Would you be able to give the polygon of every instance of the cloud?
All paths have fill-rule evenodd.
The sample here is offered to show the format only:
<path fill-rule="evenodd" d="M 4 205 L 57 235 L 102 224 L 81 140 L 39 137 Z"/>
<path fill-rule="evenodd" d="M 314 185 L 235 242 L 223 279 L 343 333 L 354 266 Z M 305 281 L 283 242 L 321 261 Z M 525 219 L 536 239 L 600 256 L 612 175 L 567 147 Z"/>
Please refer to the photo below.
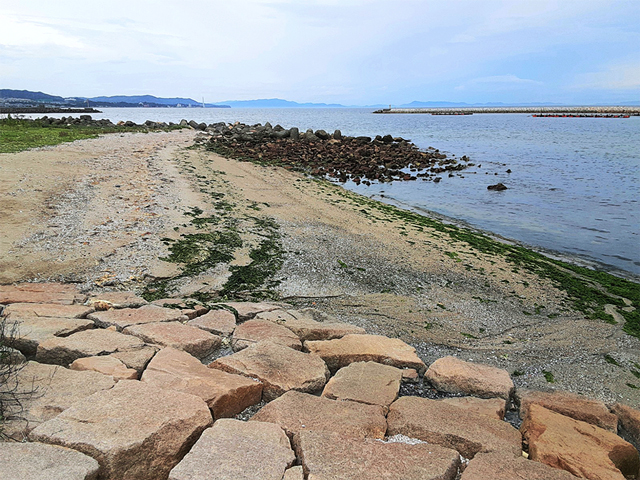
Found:
<path fill-rule="evenodd" d="M 602 70 L 578 75 L 572 88 L 589 90 L 593 89 L 618 90 L 640 90 L 640 60 L 611 65 L 609 65 Z"/>
<path fill-rule="evenodd" d="M 535 80 L 520 78 L 512 74 L 508 74 L 506 75 L 486 76 L 477 78 L 470 80 L 459 86 L 455 87 L 455 90 L 464 90 L 475 87 L 482 88 L 488 87 L 501 88 L 510 88 L 525 86 L 543 85 L 543 83 Z"/>

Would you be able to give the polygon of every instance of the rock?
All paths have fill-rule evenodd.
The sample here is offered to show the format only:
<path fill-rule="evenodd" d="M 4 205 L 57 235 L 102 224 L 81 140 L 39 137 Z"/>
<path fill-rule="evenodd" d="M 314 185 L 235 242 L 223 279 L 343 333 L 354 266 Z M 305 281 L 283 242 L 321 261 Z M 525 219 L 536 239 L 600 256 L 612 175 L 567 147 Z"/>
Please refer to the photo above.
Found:
<path fill-rule="evenodd" d="M 233 313 L 224 309 L 217 310 L 212 310 L 205 314 L 187 322 L 187 325 L 199 328 L 211 333 L 224 336 L 228 336 L 232 334 L 236 326 L 236 319 Z"/>
<path fill-rule="evenodd" d="M 432 480 L 453 480 L 456 476 L 460 460 L 458 452 L 454 450 L 424 443 L 412 445 L 401 443 L 388 443 L 366 438 L 351 438 L 333 432 L 317 431 L 300 431 L 296 451 L 304 469 L 312 480 L 332 480 L 336 479 L 347 480 L 375 479 Z"/>
<path fill-rule="evenodd" d="M 93 328 L 94 324 L 90 320 L 69 318 L 33 317 L 19 319 L 15 321 L 15 328 L 13 346 L 28 356 L 36 355 L 38 347 L 44 341 L 58 337 L 62 337 Z M 8 320 L 7 324 L 13 323 Z"/>
<path fill-rule="evenodd" d="M 461 476 L 460 480 L 513 480 L 517 479 L 528 480 L 575 480 L 578 478 L 566 471 L 551 467 L 535 461 L 528 460 L 522 457 L 514 457 L 495 452 L 493 453 L 485 453 L 476 455 L 469 463 Z"/>
<path fill-rule="evenodd" d="M 227 302 L 219 305 L 229 307 L 237 313 L 238 319 L 241 322 L 252 319 L 259 313 L 282 309 L 277 305 L 266 303 L 240 302 Z"/>
<path fill-rule="evenodd" d="M 260 342 L 232 355 L 219 358 L 210 364 L 209 367 L 258 379 L 263 383 L 263 400 L 270 401 L 290 390 L 294 390 L 302 392 L 315 392 L 321 390 L 329 377 L 329 372 L 323 360 L 318 356 L 299 352 L 290 348 L 269 342 Z"/>
<path fill-rule="evenodd" d="M 329 134 L 325 131 L 321 129 L 315 131 L 315 134 L 319 139 L 323 140 L 327 140 L 330 138 Z"/>
<path fill-rule="evenodd" d="M 402 382 L 405 383 L 409 383 L 414 384 L 419 382 L 419 375 L 417 371 L 415 369 L 411 368 L 405 368 L 403 369 L 402 370 Z"/>
<path fill-rule="evenodd" d="M 299 130 L 297 127 L 292 127 L 290 130 L 290 138 L 295 141 L 298 141 L 300 137 Z"/>
<path fill-rule="evenodd" d="M 231 343 L 234 351 L 238 351 L 247 347 L 260 341 L 268 341 L 297 350 L 302 350 L 302 345 L 297 335 L 287 328 L 266 320 L 253 319 L 245 322 L 236 327 Z"/>
<path fill-rule="evenodd" d="M 123 291 L 121 292 L 108 292 L 92 295 L 86 303 L 90 305 L 97 302 L 104 302 L 108 304 L 113 308 L 117 309 L 128 308 L 137 308 L 149 304 L 144 298 L 138 296 L 133 292 Z"/>
<path fill-rule="evenodd" d="M 0 345 L 0 365 L 15 365 L 24 363 L 26 360 L 25 356 L 18 350 L 10 347 Z"/>
<path fill-rule="evenodd" d="M 506 370 L 499 369 L 488 365 L 466 362 L 455 357 L 450 356 L 439 359 L 432 363 L 426 373 L 425 378 L 438 390 L 451 393 L 459 393 L 486 398 L 498 397 L 508 399 L 514 390 L 514 386 L 509 374 Z"/>
<path fill-rule="evenodd" d="M 133 380 L 138 380 L 138 372 L 134 369 L 129 368 L 120 360 L 110 355 L 106 355 L 104 356 L 85 357 L 75 360 L 70 366 L 70 370 L 83 371 L 95 371 L 113 377 L 116 381 L 128 379 Z"/>
<path fill-rule="evenodd" d="M 399 391 L 403 371 L 397 368 L 373 362 L 356 362 L 340 369 L 329 381 L 322 392 L 322 396 L 328 398 L 336 400 L 348 400 L 368 404 L 382 406 L 387 411 L 389 405 L 395 401 Z"/>
<path fill-rule="evenodd" d="M 452 397 L 450 398 L 444 398 L 440 401 L 466 410 L 479 415 L 483 415 L 500 420 L 504 419 L 506 408 L 506 400 L 501 398 L 483 399 L 472 397 Z"/>
<path fill-rule="evenodd" d="M 640 411 L 623 404 L 617 403 L 612 408 L 613 413 L 617 415 L 620 427 L 623 434 L 628 437 L 628 440 L 638 449 L 640 449 Z"/>
<path fill-rule="evenodd" d="M 140 380 L 156 387 L 195 395 L 203 399 L 211 409 L 214 419 L 233 416 L 241 412 L 246 408 L 260 402 L 262 395 L 262 384 L 246 377 L 208 368 L 197 359 L 186 352 L 168 347 L 159 351 L 147 367 Z"/>
<path fill-rule="evenodd" d="M 115 331 L 99 329 L 94 329 L 75 333 L 67 337 L 55 337 L 44 341 L 39 344 L 36 355 L 36 361 L 46 363 L 67 366 L 78 358 L 111 354 L 115 352 L 139 349 L 144 346 L 144 342 L 136 338 Z"/>
<path fill-rule="evenodd" d="M 304 480 L 304 475 L 303 468 L 300 466 L 295 466 L 285 471 L 285 474 L 282 480 Z"/>
<path fill-rule="evenodd" d="M 303 310 L 275 311 L 260 314 L 255 317 L 258 319 L 267 320 L 284 326 L 295 333 L 302 341 L 313 340 L 326 340 L 340 338 L 348 334 L 362 334 L 366 333 L 363 328 L 340 322 L 336 319 L 315 309 L 308 308 Z"/>
<path fill-rule="evenodd" d="M 640 467 L 638 452 L 632 445 L 610 432 L 602 428 L 559 414 L 534 403 L 529 405 L 526 416 L 521 426 L 522 433 L 529 446 L 529 458 L 556 468 L 564 469 L 579 477 L 600 480 L 623 480 L 625 476 L 633 476 L 637 474 Z"/>
<path fill-rule="evenodd" d="M 77 286 L 70 284 L 48 283 L 24 283 L 17 285 L 0 285 L 0 304 L 27 303 L 51 303 L 69 305 L 76 303 L 82 303 L 86 300 L 86 295 L 81 294 Z"/>
<path fill-rule="evenodd" d="M 196 479 L 209 480 L 282 480 L 286 468 L 294 464 L 295 456 L 290 446 L 289 440 L 281 428 L 274 424 L 258 422 L 245 422 L 229 419 L 222 419 L 206 430 L 188 454 L 170 473 L 169 480 L 192 480 Z"/>
<path fill-rule="evenodd" d="M 97 480 L 98 466 L 97 461 L 90 457 L 74 450 L 62 447 L 38 443 L 18 443 L 0 442 L 0 477 L 4 480 Z"/>
<path fill-rule="evenodd" d="M 186 321 L 189 319 L 182 314 L 180 310 L 160 307 L 153 305 L 146 305 L 136 309 L 131 308 L 115 309 L 89 314 L 88 318 L 94 321 L 99 327 L 106 328 L 114 325 L 120 331 L 130 326 L 151 323 L 182 321 Z"/>
<path fill-rule="evenodd" d="M 22 404 L 22 410 L 15 410 L 9 404 L 9 423 L 4 425 L 6 434 L 17 441 L 22 441 L 27 433 L 41 423 L 54 417 L 78 401 L 99 391 L 112 388 L 115 382 L 111 377 L 95 372 L 81 372 L 69 370 L 58 366 L 46 365 L 34 362 L 27 362 L 19 371 L 17 376 L 0 386 L 0 391 L 6 389 L 10 391 L 14 389 L 18 394 Z M 13 414 L 17 418 L 11 418 Z"/>
<path fill-rule="evenodd" d="M 502 191 L 507 189 L 507 187 L 503 184 L 502 183 L 498 183 L 498 184 L 488 186 L 487 189 L 489 190 Z"/>
<path fill-rule="evenodd" d="M 11 320 L 36 317 L 37 318 L 47 317 L 64 318 L 83 318 L 94 311 L 92 307 L 81 305 L 44 304 L 32 303 L 15 303 L 4 307 L 3 315 Z"/>
<path fill-rule="evenodd" d="M 256 421 L 275 423 L 284 429 L 295 445 L 297 441 L 296 435 L 303 431 L 329 431 L 360 438 L 383 438 L 387 427 L 383 408 L 376 405 L 368 405 L 347 401 L 337 401 L 295 391 L 290 391 L 266 405 L 249 420 Z"/>
<path fill-rule="evenodd" d="M 521 434 L 508 423 L 484 416 L 478 415 L 474 412 L 435 400 L 417 397 L 401 397 L 392 404 L 387 418 L 388 424 L 387 436 L 400 434 L 449 448 L 453 448 L 466 458 L 472 458 L 478 453 L 497 451 L 506 455 L 521 456 Z"/>
<path fill-rule="evenodd" d="M 419 372 L 424 372 L 426 367 L 416 354 L 415 349 L 399 339 L 392 339 L 384 336 L 364 334 L 350 334 L 338 339 L 323 341 L 305 341 L 305 346 L 310 352 L 318 355 L 324 360 L 331 371 L 335 371 L 351 363 L 363 361 L 372 361 L 400 368 L 406 367 L 415 369 Z"/>
<path fill-rule="evenodd" d="M 177 322 L 165 322 L 163 323 L 152 323 L 133 325 L 124 329 L 123 333 L 136 336 L 149 343 L 176 348 L 176 349 L 183 350 L 197 358 L 201 359 L 209 355 L 222 345 L 220 337 L 211 334 L 200 329 Z"/>
<path fill-rule="evenodd" d="M 567 392 L 546 392 L 527 390 L 518 390 L 515 396 L 516 403 L 520 405 L 520 418 L 524 419 L 530 405 L 534 403 L 566 416 L 595 425 L 615 433 L 617 433 L 618 423 L 618 418 L 613 414 L 609 410 L 603 402 L 593 400 Z"/>
<path fill-rule="evenodd" d="M 204 430 L 211 425 L 212 419 L 208 407 L 201 398 L 188 394 L 160 389 L 139 381 L 123 380 L 110 390 L 99 392 L 78 402 L 55 418 L 39 426 L 30 433 L 30 440 L 71 447 L 96 459 L 100 466 L 100 480 L 155 480 L 167 477 L 170 471 L 184 456 Z"/>
<path fill-rule="evenodd" d="M 158 350 L 156 347 L 150 346 L 145 346 L 138 349 L 112 353 L 111 356 L 123 362 L 127 367 L 135 370 L 140 375 L 146 367 L 150 360 L 151 360 Z"/>
<path fill-rule="evenodd" d="M 333 134 L 333 139 L 337 140 L 341 140 L 342 138 L 342 134 L 340 130 L 336 129 Z"/>

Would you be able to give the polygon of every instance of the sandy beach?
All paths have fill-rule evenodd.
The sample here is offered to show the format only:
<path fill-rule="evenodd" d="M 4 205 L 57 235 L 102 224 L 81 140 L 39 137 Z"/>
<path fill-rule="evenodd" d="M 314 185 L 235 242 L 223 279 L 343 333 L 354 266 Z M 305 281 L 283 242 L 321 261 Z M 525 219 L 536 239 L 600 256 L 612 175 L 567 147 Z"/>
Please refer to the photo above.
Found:
<path fill-rule="evenodd" d="M 426 364 L 447 354 L 508 369 L 518 387 L 567 390 L 611 402 L 621 401 L 637 408 L 640 404 L 640 391 L 626 385 L 639 382 L 627 366 L 639 363 L 640 340 L 622 332 L 622 321 L 615 325 L 588 319 L 572 309 L 564 293 L 539 276 L 514 267 L 501 256 L 482 253 L 464 242 L 456 242 L 444 233 L 403 220 L 340 187 L 279 168 L 226 159 L 192 144 L 196 134 L 189 129 L 181 132 L 113 135 L 13 154 L 0 154 L 0 221 L 4 229 L 0 241 L 0 283 L 54 280 L 78 282 L 87 290 L 142 289 L 148 281 L 177 274 L 177 265 L 160 260 L 168 254 L 166 238 L 175 239 L 197 230 L 186 221 L 185 213 L 197 206 L 203 216 L 216 216 L 233 225 L 244 241 L 230 262 L 181 281 L 176 296 L 215 291 L 229 278 L 229 267 L 248 264 L 251 252 L 262 238 L 255 219 L 274 219 L 279 226 L 284 264 L 277 274 L 279 298 L 297 307 L 312 306 L 373 332 L 399 338 L 414 346 Z M 606 361 L 607 355 L 621 366 Z"/>

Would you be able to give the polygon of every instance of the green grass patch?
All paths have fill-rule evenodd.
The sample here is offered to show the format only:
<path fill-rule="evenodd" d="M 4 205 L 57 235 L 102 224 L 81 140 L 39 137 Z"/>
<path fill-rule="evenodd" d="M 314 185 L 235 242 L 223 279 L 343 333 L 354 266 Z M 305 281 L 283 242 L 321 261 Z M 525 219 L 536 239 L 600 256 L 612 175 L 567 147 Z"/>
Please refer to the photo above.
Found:
<path fill-rule="evenodd" d="M 613 357 L 608 354 L 605 354 L 604 356 L 604 360 L 608 363 L 619 367 L 621 366 Z"/>
<path fill-rule="evenodd" d="M 555 383 L 555 379 L 553 373 L 548 371 L 544 371 L 544 369 L 542 372 L 545 378 L 548 383 Z"/>

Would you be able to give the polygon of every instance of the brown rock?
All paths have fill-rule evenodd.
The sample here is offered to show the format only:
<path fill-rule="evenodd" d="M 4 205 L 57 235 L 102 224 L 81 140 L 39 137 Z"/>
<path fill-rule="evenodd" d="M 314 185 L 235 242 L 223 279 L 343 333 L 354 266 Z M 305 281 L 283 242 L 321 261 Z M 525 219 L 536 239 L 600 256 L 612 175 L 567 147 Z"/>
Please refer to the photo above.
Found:
<path fill-rule="evenodd" d="M 287 328 L 266 320 L 253 319 L 245 322 L 236 327 L 231 343 L 232 347 L 236 352 L 260 341 L 270 341 L 274 343 L 298 350 L 302 350 L 302 345 L 297 335 Z"/>
<path fill-rule="evenodd" d="M 100 480 L 155 480 L 167 477 L 170 471 L 188 451 L 205 428 L 211 425 L 212 419 L 207 405 L 198 397 L 178 392 L 159 389 L 138 381 L 123 380 L 110 390 L 99 392 L 78 402 L 55 418 L 42 424 L 30 433 L 31 440 L 64 446 L 69 446 L 96 459 L 100 466 Z"/>
<path fill-rule="evenodd" d="M 92 458 L 74 450 L 58 446 L 36 443 L 18 443 L 0 442 L 0 477 L 4 480 L 96 480 L 98 472 L 98 463 Z"/>
<path fill-rule="evenodd" d="M 3 315 L 13 320 L 17 319 L 37 317 L 38 318 L 45 317 L 68 318 L 83 318 L 94 311 L 92 307 L 81 305 L 42 304 L 32 303 L 16 303 L 4 307 Z"/>
<path fill-rule="evenodd" d="M 324 360 L 331 371 L 335 371 L 354 362 L 371 361 L 400 368 L 406 367 L 415 369 L 419 372 L 424 372 L 426 367 L 416 354 L 415 349 L 399 339 L 394 339 L 379 335 L 357 334 L 350 334 L 338 339 L 323 341 L 311 341 L 305 342 L 305 346 L 310 352 L 318 355 Z"/>
<path fill-rule="evenodd" d="M 494 418 L 503 421 L 505 413 L 507 400 L 500 398 L 486 399 L 482 399 L 474 397 L 453 397 L 440 400 L 445 403 L 461 408 L 479 415 L 483 415 Z"/>
<path fill-rule="evenodd" d="M 54 337 L 40 343 L 37 350 L 36 357 L 37 362 L 67 366 L 78 358 L 103 355 L 121 351 L 133 350 L 142 348 L 144 344 L 141 340 L 115 331 L 99 329 L 94 329 L 75 333 L 67 337 Z"/>
<path fill-rule="evenodd" d="M 14 321 L 8 320 L 7 325 L 15 324 L 15 333 L 13 342 L 13 346 L 23 352 L 25 355 L 32 356 L 36 354 L 39 344 L 44 341 L 57 337 L 64 337 L 85 330 L 92 329 L 94 326 L 93 321 L 82 319 L 43 317 L 32 317 L 18 319 Z"/>
<path fill-rule="evenodd" d="M 149 362 L 159 349 L 152 346 L 145 346 L 138 349 L 113 353 L 110 355 L 124 363 L 127 367 L 136 370 L 140 376 Z"/>
<path fill-rule="evenodd" d="M 472 458 L 478 453 L 498 451 L 508 455 L 521 456 L 521 436 L 519 432 L 507 423 L 466 410 L 440 401 L 417 397 L 401 397 L 389 407 L 387 436 L 400 434 L 457 450 L 466 458 Z"/>
<path fill-rule="evenodd" d="M 204 400 L 212 411 L 214 419 L 233 416 L 241 412 L 246 408 L 260 402 L 262 395 L 262 384 L 246 377 L 208 368 L 197 359 L 186 352 L 168 347 L 159 351 L 147 367 L 140 380 L 154 386 L 165 389 L 173 390 L 198 396 Z"/>
<path fill-rule="evenodd" d="M 21 399 L 22 409 L 11 406 L 7 418 L 10 418 L 9 424 L 4 425 L 6 433 L 15 440 L 22 441 L 31 429 L 44 422 L 54 417 L 78 401 L 99 391 L 112 388 L 115 383 L 112 377 L 106 376 L 96 372 L 79 372 L 52 365 L 46 365 L 34 362 L 27 362 L 15 378 L 0 386 L 0 392 L 4 389 L 10 390 L 15 389 Z"/>
<path fill-rule="evenodd" d="M 454 450 L 424 443 L 412 445 L 401 443 L 387 443 L 372 439 L 347 437 L 333 432 L 317 431 L 301 431 L 296 447 L 296 451 L 301 462 L 310 479 L 319 480 L 401 479 L 406 480 L 453 480 L 456 476 L 460 460 L 458 452 Z"/>
<path fill-rule="evenodd" d="M 527 390 L 518 390 L 515 396 L 515 400 L 520 406 L 520 418 L 524 419 L 530 405 L 534 403 L 566 416 L 595 425 L 615 433 L 617 433 L 618 420 L 616 415 L 612 414 L 603 402 L 590 399 L 567 392 L 547 392 Z"/>
<path fill-rule="evenodd" d="M 383 409 L 379 406 L 361 404 L 347 401 L 336 401 L 312 395 L 294 391 L 290 391 L 265 406 L 249 420 L 274 423 L 283 428 L 289 437 L 293 439 L 294 446 L 297 440 L 295 436 L 302 431 L 329 431 L 360 438 L 383 438 L 387 427 Z"/>
<path fill-rule="evenodd" d="M 220 337 L 211 334 L 200 329 L 177 322 L 165 322 L 163 323 L 151 323 L 135 325 L 125 328 L 123 333 L 136 336 L 149 343 L 176 348 L 176 349 L 183 350 L 197 358 L 201 359 L 209 355 L 222 345 Z"/>
<path fill-rule="evenodd" d="M 575 480 L 578 478 L 566 471 L 551 467 L 535 461 L 527 460 L 522 457 L 516 457 L 493 452 L 495 453 L 485 453 L 476 455 L 473 460 L 471 460 L 461 476 L 460 480 L 514 480 L 518 479 L 527 480 Z"/>
<path fill-rule="evenodd" d="M 70 366 L 70 370 L 83 371 L 95 371 L 113 377 L 116 381 L 128 379 L 131 380 L 138 380 L 138 373 L 136 370 L 129 368 L 120 360 L 110 355 L 106 355 L 104 356 L 85 357 L 75 360 Z"/>
<path fill-rule="evenodd" d="M 27 303 L 51 303 L 69 305 L 76 303 L 82 303 L 86 299 L 86 295 L 81 294 L 77 286 L 70 284 L 48 283 L 25 283 L 17 285 L 0 285 L 0 304 Z"/>
<path fill-rule="evenodd" d="M 619 422 L 622 431 L 634 445 L 637 449 L 640 448 L 640 411 L 623 404 L 617 403 L 612 408 L 613 413 L 617 415 Z"/>
<path fill-rule="evenodd" d="M 414 369 L 412 368 L 406 368 L 402 369 L 402 382 L 405 383 L 418 383 L 419 381 L 419 376 L 418 372 Z"/>
<path fill-rule="evenodd" d="M 280 306 L 267 303 L 239 302 L 228 302 L 219 305 L 230 307 L 236 312 L 238 316 L 237 320 L 241 322 L 252 319 L 258 314 L 264 312 L 281 309 Z"/>
<path fill-rule="evenodd" d="M 498 397 L 508 399 L 515 389 L 508 372 L 488 365 L 466 362 L 455 357 L 448 356 L 439 359 L 432 363 L 426 373 L 425 378 L 438 390 L 451 393 L 459 393 L 486 398 Z"/>
<path fill-rule="evenodd" d="M 105 302 L 112 308 L 120 309 L 125 308 L 137 308 L 149 304 L 144 298 L 137 296 L 134 292 L 126 291 L 120 292 L 105 292 L 93 295 L 90 298 L 87 302 L 90 305 L 96 302 Z"/>
<path fill-rule="evenodd" d="M 209 367 L 258 379 L 263 383 L 263 399 L 270 401 L 288 391 L 293 390 L 304 392 L 315 392 L 321 390 L 329 377 L 329 373 L 325 364 L 320 357 L 314 355 L 302 353 L 286 347 L 269 342 L 260 342 L 232 355 L 219 358 L 210 364 Z"/>
<path fill-rule="evenodd" d="M 286 468 L 294 463 L 295 457 L 286 435 L 277 425 L 259 422 L 245 422 L 229 419 L 223 419 L 216 422 L 213 427 L 206 430 L 188 454 L 170 473 L 169 480 L 282 480 Z"/>
<path fill-rule="evenodd" d="M 154 305 L 146 305 L 136 309 L 131 308 L 115 309 L 93 313 L 87 316 L 99 326 L 103 328 L 114 326 L 120 331 L 130 326 L 151 323 L 182 321 L 186 321 L 189 319 L 182 314 L 180 310 L 159 307 Z"/>
<path fill-rule="evenodd" d="M 184 299 L 180 298 L 165 298 L 161 299 L 152 300 L 151 304 L 162 307 L 171 308 L 186 308 L 187 306 Z"/>
<path fill-rule="evenodd" d="M 304 475 L 303 468 L 300 466 L 295 466 L 285 471 L 285 474 L 282 480 L 304 480 Z"/>
<path fill-rule="evenodd" d="M 18 350 L 10 347 L 4 346 L 0 346 L 0 365 L 15 365 L 24 363 L 26 360 L 25 356 Z"/>
<path fill-rule="evenodd" d="M 374 362 L 356 362 L 342 368 L 329 381 L 322 392 L 322 396 L 328 398 L 336 400 L 349 400 L 361 403 L 382 406 L 387 411 L 389 405 L 396 400 L 399 391 L 402 375 L 402 370 Z"/>
<path fill-rule="evenodd" d="M 192 320 L 187 323 L 188 325 L 199 328 L 214 334 L 225 336 L 231 335 L 236 327 L 236 322 L 235 315 L 230 311 L 223 309 L 219 309 L 217 310 L 212 310 L 207 313 Z"/>
<path fill-rule="evenodd" d="M 348 334 L 362 334 L 366 333 L 364 329 L 350 324 L 339 322 L 336 318 L 325 314 L 315 309 L 308 308 L 301 310 L 291 310 L 287 311 L 279 310 L 261 313 L 255 317 L 258 319 L 267 320 L 284 326 L 294 332 L 302 341 L 313 340 L 326 340 L 340 338 Z"/>
<path fill-rule="evenodd" d="M 564 469 L 579 477 L 596 480 L 623 480 L 625 475 L 630 476 L 637 475 L 640 465 L 639 453 L 633 446 L 616 435 L 599 427 L 559 414 L 534 403 L 529 408 L 520 429 L 529 445 L 529 458 L 556 468 Z"/>

